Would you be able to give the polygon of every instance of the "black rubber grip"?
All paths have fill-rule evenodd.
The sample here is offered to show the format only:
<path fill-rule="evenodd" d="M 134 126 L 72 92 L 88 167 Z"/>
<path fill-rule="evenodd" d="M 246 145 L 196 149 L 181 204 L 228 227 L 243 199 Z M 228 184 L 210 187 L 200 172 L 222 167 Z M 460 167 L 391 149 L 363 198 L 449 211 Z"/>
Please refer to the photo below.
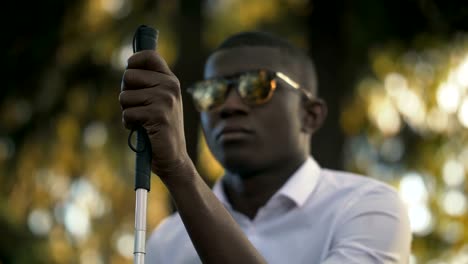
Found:
<path fill-rule="evenodd" d="M 145 129 L 141 126 L 136 128 L 137 133 L 136 154 L 135 189 L 143 188 L 150 191 L 150 185 L 152 154 L 151 143 Z M 144 50 L 155 50 L 157 46 L 158 31 L 148 26 L 142 25 L 136 30 L 133 41 L 133 51 L 136 52 Z"/>
<path fill-rule="evenodd" d="M 137 134 L 136 137 L 136 148 L 141 151 L 136 152 L 135 177 L 135 189 L 143 188 L 150 191 L 151 175 L 151 165 L 152 157 L 151 144 L 145 129 L 141 126 L 136 129 Z"/>
<path fill-rule="evenodd" d="M 139 51 L 146 50 L 156 50 L 157 44 L 158 35 L 158 31 L 152 28 L 145 25 L 140 25 L 137 29 L 134 36 L 133 43 L 133 49 L 134 53 Z"/>

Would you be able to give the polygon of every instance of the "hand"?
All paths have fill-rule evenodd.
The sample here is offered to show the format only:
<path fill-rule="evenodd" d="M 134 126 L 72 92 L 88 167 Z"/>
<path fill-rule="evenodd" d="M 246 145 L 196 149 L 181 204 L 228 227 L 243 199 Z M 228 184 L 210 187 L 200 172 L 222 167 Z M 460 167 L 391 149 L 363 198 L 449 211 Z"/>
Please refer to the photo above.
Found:
<path fill-rule="evenodd" d="M 119 99 L 122 109 L 122 120 L 124 125 L 127 129 L 131 129 L 137 126 L 143 126 L 147 132 L 151 143 L 152 155 L 152 171 L 164 180 L 172 174 L 184 174 L 176 172 L 188 165 L 190 160 L 187 153 L 184 133 L 183 118 L 183 111 L 180 84 L 178 79 L 172 72 L 162 57 L 157 52 L 147 50 L 136 53 L 129 58 L 126 71 L 124 72 Z"/>

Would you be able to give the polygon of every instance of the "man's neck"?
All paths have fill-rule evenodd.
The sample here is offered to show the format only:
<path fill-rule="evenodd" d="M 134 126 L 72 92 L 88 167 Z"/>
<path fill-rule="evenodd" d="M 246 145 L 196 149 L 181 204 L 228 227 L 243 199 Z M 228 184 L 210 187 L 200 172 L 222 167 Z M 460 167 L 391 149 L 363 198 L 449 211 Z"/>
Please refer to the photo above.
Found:
<path fill-rule="evenodd" d="M 233 209 L 253 219 L 261 207 L 265 205 L 270 198 L 277 192 L 292 175 L 304 162 L 306 158 L 297 158 L 281 162 L 277 162 L 278 166 L 273 166 L 261 171 L 247 177 L 241 175 L 227 172 L 223 179 L 222 186 L 224 188 L 224 192 Z"/>

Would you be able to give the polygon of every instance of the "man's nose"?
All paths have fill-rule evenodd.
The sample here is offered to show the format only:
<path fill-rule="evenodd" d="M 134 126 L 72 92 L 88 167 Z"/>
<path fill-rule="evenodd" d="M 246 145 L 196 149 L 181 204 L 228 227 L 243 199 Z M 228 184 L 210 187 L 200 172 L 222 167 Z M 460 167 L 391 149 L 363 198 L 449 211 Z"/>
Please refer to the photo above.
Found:
<path fill-rule="evenodd" d="M 221 105 L 220 110 L 221 115 L 225 117 L 236 114 L 247 114 L 249 111 L 250 107 L 244 103 L 237 90 L 235 87 L 230 87 L 226 95 L 225 102 Z"/>

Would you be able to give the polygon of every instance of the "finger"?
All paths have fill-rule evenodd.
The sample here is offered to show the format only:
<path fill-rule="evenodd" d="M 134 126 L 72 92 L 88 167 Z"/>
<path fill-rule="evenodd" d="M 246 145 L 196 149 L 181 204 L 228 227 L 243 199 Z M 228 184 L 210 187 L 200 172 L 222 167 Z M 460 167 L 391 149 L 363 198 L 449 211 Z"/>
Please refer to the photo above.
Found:
<path fill-rule="evenodd" d="M 122 122 L 125 128 L 130 129 L 132 129 L 138 126 L 140 126 L 144 124 L 148 121 L 148 111 L 147 107 L 143 106 L 136 106 L 138 107 L 134 107 L 128 108 L 123 110 L 122 115 Z"/>
<path fill-rule="evenodd" d="M 127 88 L 136 89 L 140 89 L 155 86 L 161 83 L 161 78 L 163 79 L 168 77 L 168 75 L 157 72 L 145 70 L 137 69 L 128 69 L 123 73 L 122 84 L 122 90 L 125 90 Z"/>
<path fill-rule="evenodd" d="M 126 109 L 131 107 L 152 105 L 160 107 L 165 107 L 170 109 L 177 105 L 181 98 L 181 94 L 170 87 L 159 86 L 154 88 L 149 88 L 138 90 L 128 90 L 122 91 L 119 95 L 119 101 L 122 109 Z"/>
<path fill-rule="evenodd" d="M 150 50 L 146 50 L 135 53 L 128 60 L 127 69 L 143 69 L 163 73 L 170 75 L 174 75 L 170 69 L 166 62 L 157 52 Z"/>
<path fill-rule="evenodd" d="M 121 91 L 130 90 L 135 90 L 148 88 L 161 86 L 172 87 L 176 90 L 180 90 L 180 83 L 177 77 L 174 75 L 171 76 L 166 74 L 144 70 L 139 70 L 133 69 L 131 70 L 126 70 L 123 77 L 121 85 Z"/>
<path fill-rule="evenodd" d="M 119 101 L 123 109 L 136 106 L 143 106 L 151 104 L 153 100 L 151 100 L 155 97 L 155 93 L 154 89 L 144 89 L 140 90 L 130 90 L 122 91 L 119 95 Z"/>

